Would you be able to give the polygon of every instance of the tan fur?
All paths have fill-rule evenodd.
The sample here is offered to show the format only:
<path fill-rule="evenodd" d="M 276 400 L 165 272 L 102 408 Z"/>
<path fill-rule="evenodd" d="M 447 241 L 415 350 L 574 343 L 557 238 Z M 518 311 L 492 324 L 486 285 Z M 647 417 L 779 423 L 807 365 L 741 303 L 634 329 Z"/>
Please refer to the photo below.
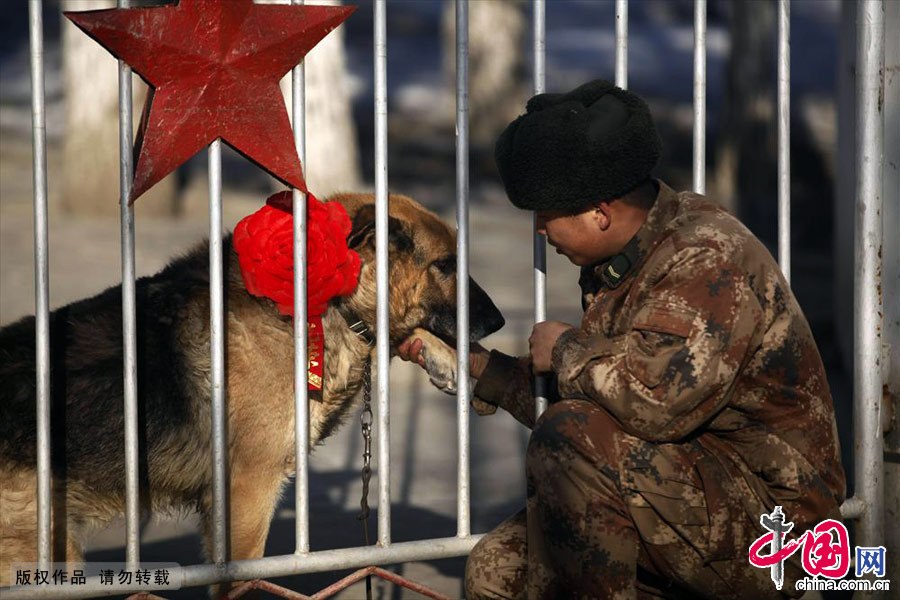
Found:
<path fill-rule="evenodd" d="M 226 369 L 227 447 L 229 486 L 229 560 L 262 557 L 270 522 L 286 481 L 294 474 L 294 410 L 293 333 L 291 319 L 277 316 L 271 303 L 247 295 L 238 272 L 236 257 L 232 256 L 228 292 Z M 208 494 L 197 497 L 196 490 L 211 490 L 210 394 L 211 366 L 209 351 L 209 298 L 202 294 L 191 301 L 176 333 L 179 346 L 188 354 L 193 371 L 192 408 L 198 426 L 191 439 L 173 440 L 171 455 L 156 463 L 165 466 L 149 473 L 152 488 L 140 490 L 143 508 L 152 512 L 176 512 L 193 505 L 205 515 L 211 515 L 211 499 Z M 407 335 L 426 318 L 429 301 L 438 298 L 455 303 L 455 286 L 429 272 L 431 261 L 455 254 L 455 233 L 436 216 L 405 196 L 390 196 L 390 216 L 407 225 L 415 241 L 415 253 L 391 254 L 390 289 L 391 337 Z M 374 351 L 350 330 L 338 309 L 331 305 L 323 318 L 325 341 L 324 392 L 310 394 L 310 446 L 321 444 L 327 425 L 341 421 L 353 409 L 353 401 L 362 386 L 364 365 Z M 0 585 L 9 585 L 9 562 L 36 562 L 36 478 L 33 471 L 21 471 L 14 465 L 0 465 Z M 54 481 L 54 543 L 60 545 L 53 560 L 82 561 L 81 543 L 89 528 L 102 526 L 125 511 L 124 498 L 112 498 L 87 489 L 67 489 L 65 481 Z M 375 323 L 375 270 L 373 249 L 365 245 L 358 249 L 363 263 L 358 288 L 351 297 L 344 299 L 345 305 L 369 323 Z M 359 209 L 374 202 L 373 196 L 344 194 L 329 199 L 343 204 L 352 220 Z M 203 520 L 204 544 L 209 557 L 213 546 L 210 518 Z M 225 585 L 215 591 L 220 594 L 231 586 Z"/>
<path fill-rule="evenodd" d="M 389 301 L 391 312 L 391 336 L 407 333 L 426 316 L 423 308 L 433 296 L 455 299 L 455 282 L 435 279 L 428 269 L 428 264 L 435 259 L 454 255 L 456 251 L 456 234 L 437 216 L 406 196 L 390 195 L 390 216 L 407 225 L 412 234 L 417 252 L 428 252 L 421 256 L 392 254 L 389 288 Z M 375 322 L 375 266 L 374 253 L 365 249 L 360 253 L 363 261 L 363 268 L 360 278 L 360 288 L 348 303 L 361 317 L 371 322 Z M 329 199 L 343 203 L 351 217 L 363 206 L 375 202 L 372 194 L 341 194 Z"/>
<path fill-rule="evenodd" d="M 4 468 L 0 474 L 0 547 L 0 586 L 10 586 L 10 567 L 12 563 L 37 563 L 37 476 L 35 471 Z M 66 512 L 67 503 L 64 498 L 65 482 L 52 481 L 53 498 L 51 505 L 51 561 L 77 564 L 83 561 L 80 540 L 67 532 L 77 529 L 72 526 L 71 515 Z M 92 512 L 89 506 L 76 500 L 76 504 L 88 514 Z"/>

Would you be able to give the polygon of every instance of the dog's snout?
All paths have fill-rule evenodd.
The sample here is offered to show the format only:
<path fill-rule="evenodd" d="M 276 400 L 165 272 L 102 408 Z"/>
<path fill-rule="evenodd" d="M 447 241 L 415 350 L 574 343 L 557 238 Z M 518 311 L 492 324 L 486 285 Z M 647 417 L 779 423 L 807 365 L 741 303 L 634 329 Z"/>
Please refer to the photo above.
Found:
<path fill-rule="evenodd" d="M 470 278 L 470 335 L 474 341 L 478 340 L 501 329 L 505 324 L 505 320 L 501 313 L 488 295 L 475 281 Z"/>
<path fill-rule="evenodd" d="M 502 328 L 505 323 L 505 319 L 488 295 L 474 280 L 469 278 L 469 334 L 471 341 L 477 341 Z M 424 327 L 433 333 L 447 340 L 455 339 L 457 335 L 456 303 L 448 304 L 434 308 Z"/>

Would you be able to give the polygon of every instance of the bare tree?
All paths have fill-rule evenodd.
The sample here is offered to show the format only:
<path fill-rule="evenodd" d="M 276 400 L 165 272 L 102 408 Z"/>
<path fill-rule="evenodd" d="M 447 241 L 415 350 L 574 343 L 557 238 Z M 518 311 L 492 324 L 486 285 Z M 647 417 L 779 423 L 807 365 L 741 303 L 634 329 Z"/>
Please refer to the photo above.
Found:
<path fill-rule="evenodd" d="M 503 127 L 520 114 L 531 91 L 527 81 L 528 66 L 524 43 L 528 21 L 525 12 L 526 4 L 518 0 L 473 1 L 469 5 L 469 103 L 470 117 L 469 126 L 471 143 L 476 146 L 492 146 Z M 442 36 L 443 64 L 446 78 L 451 85 L 455 84 L 456 60 L 456 31 L 455 2 L 449 1 L 444 4 L 442 19 Z"/>
<path fill-rule="evenodd" d="M 719 199 L 728 209 L 744 218 L 752 228 L 756 224 L 763 227 L 776 222 L 774 214 L 775 204 L 766 200 L 774 197 L 776 172 L 775 165 L 777 142 L 774 114 L 774 100 L 775 44 L 774 35 L 775 15 L 774 4 L 762 2 L 733 2 L 731 6 L 730 34 L 731 50 L 728 65 L 721 132 L 716 150 L 715 188 Z"/>
<path fill-rule="evenodd" d="M 101 46 L 62 16 L 62 46 L 65 129 L 63 145 L 63 190 L 61 202 L 64 211 L 74 214 L 115 216 L 119 213 L 118 74 L 117 61 Z M 151 189 L 135 205 L 137 215 L 172 215 L 176 207 L 176 181 L 173 173 Z M 115 2 L 108 0 L 64 0 L 62 9 L 77 11 L 115 7 Z M 139 77 L 133 76 L 134 128 L 138 124 L 147 87 Z"/>
<path fill-rule="evenodd" d="M 344 29 L 340 27 L 330 33 L 310 51 L 305 60 L 306 152 L 306 161 L 303 167 L 307 185 L 310 191 L 320 199 L 335 192 L 359 190 L 362 178 L 355 124 L 352 118 L 350 89 L 347 80 L 346 57 L 344 49 Z M 282 88 L 289 111 L 292 103 L 291 78 L 289 73 L 282 81 Z M 318 0 L 317 4 L 341 5 L 340 0 Z"/>

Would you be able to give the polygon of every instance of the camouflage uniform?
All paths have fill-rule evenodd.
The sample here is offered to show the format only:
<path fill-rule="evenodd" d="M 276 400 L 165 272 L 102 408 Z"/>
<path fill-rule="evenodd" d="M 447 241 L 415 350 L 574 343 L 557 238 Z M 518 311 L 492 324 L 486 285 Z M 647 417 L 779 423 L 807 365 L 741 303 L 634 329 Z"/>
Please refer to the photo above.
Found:
<path fill-rule="evenodd" d="M 585 311 L 581 327 L 562 333 L 553 350 L 552 363 L 559 398 L 535 425 L 530 360 L 494 352 L 475 390 L 475 407 L 481 414 L 504 408 L 533 430 L 527 453 L 528 507 L 489 534 L 473 551 L 467 566 L 467 597 L 550 598 L 575 597 L 632 598 L 639 595 L 739 598 L 780 597 L 769 577 L 769 570 L 752 567 L 747 560 L 749 544 L 765 532 L 758 518 L 780 504 L 798 535 L 824 518 L 837 518 L 846 491 L 828 381 L 810 329 L 789 287 L 769 252 L 739 221 L 700 195 L 676 192 L 659 181 L 659 193 L 645 223 L 623 253 L 599 265 L 583 268 L 580 280 Z M 801 575 L 798 551 L 785 566 L 784 592 L 794 595 L 793 581 Z"/>

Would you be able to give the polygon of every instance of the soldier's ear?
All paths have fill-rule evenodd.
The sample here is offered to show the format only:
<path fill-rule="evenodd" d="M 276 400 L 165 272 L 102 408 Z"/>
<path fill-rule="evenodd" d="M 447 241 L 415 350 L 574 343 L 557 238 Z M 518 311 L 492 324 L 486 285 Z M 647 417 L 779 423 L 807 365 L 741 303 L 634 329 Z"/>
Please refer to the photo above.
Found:
<path fill-rule="evenodd" d="M 611 212 L 609 203 L 605 201 L 601 201 L 594 204 L 592 209 L 592 213 L 601 230 L 605 231 L 611 226 Z"/>
<path fill-rule="evenodd" d="M 353 217 L 351 231 L 347 238 L 348 247 L 358 251 L 367 246 L 374 251 L 376 234 L 375 217 L 375 205 L 367 204 L 359 209 Z M 401 221 L 393 217 L 388 217 L 389 243 L 392 249 L 400 251 L 409 251 L 415 246 L 410 233 Z"/>

